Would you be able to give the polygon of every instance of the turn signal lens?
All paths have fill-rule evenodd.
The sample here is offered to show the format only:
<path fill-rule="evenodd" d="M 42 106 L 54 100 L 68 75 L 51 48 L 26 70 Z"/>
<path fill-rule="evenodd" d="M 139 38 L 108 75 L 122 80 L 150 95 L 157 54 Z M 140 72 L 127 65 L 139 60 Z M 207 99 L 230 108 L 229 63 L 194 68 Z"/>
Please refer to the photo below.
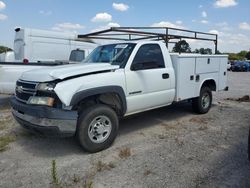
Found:
<path fill-rule="evenodd" d="M 54 98 L 48 97 L 40 97 L 32 96 L 34 97 L 30 97 L 28 101 L 28 104 L 41 105 L 50 106 L 51 108 L 54 104 Z"/>

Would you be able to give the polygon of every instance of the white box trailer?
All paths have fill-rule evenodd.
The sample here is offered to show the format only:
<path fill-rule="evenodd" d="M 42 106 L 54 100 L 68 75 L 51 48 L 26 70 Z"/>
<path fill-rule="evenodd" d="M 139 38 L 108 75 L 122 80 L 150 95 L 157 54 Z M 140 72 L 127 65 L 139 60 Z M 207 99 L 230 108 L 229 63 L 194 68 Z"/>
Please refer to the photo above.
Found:
<path fill-rule="evenodd" d="M 7 52 L 1 53 L 0 56 L 0 62 L 10 62 L 14 61 L 15 58 L 14 53 L 13 51 L 9 51 Z"/>
<path fill-rule="evenodd" d="M 82 53 L 79 54 L 84 58 L 98 45 L 93 42 L 94 41 L 88 40 L 77 41 L 77 35 L 68 33 L 59 32 L 42 30 L 25 28 L 25 29 L 20 28 L 16 28 L 15 31 L 16 32 L 14 42 L 14 61 L 21 62 L 32 62 L 51 61 L 60 60 L 65 61 L 70 60 L 70 56 L 72 51 L 77 50 Z M 74 61 L 74 56 L 73 59 Z"/>
<path fill-rule="evenodd" d="M 55 66 L 63 64 L 74 63 L 78 63 L 82 62 L 89 53 L 91 53 L 94 48 L 98 46 L 98 44 L 94 43 L 89 39 L 77 41 L 77 36 L 73 34 L 58 32 L 42 30 L 32 29 L 25 29 L 17 28 L 14 43 L 14 51 L 0 54 L 0 93 L 9 94 L 13 94 L 15 89 L 16 82 L 23 72 L 31 70 L 38 69 L 50 66 Z"/>

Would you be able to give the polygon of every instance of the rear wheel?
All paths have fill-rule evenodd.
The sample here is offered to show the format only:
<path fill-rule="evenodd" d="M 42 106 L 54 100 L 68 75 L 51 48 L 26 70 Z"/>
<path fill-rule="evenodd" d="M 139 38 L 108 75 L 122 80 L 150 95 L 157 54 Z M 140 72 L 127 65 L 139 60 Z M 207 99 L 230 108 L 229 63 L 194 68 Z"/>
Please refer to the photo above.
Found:
<path fill-rule="evenodd" d="M 192 101 L 192 105 L 193 109 L 196 113 L 203 114 L 207 113 L 210 110 L 212 102 L 212 93 L 210 88 L 208 87 L 202 87 L 201 91 L 200 92 L 200 96 L 196 98 L 195 97 Z"/>
<path fill-rule="evenodd" d="M 105 105 L 96 105 L 88 108 L 81 113 L 78 120 L 77 134 L 76 135 L 78 139 L 80 144 L 83 148 L 85 150 L 92 153 L 100 151 L 107 148 L 112 144 L 115 139 L 117 135 L 119 124 L 118 118 L 117 115 L 113 109 Z"/>

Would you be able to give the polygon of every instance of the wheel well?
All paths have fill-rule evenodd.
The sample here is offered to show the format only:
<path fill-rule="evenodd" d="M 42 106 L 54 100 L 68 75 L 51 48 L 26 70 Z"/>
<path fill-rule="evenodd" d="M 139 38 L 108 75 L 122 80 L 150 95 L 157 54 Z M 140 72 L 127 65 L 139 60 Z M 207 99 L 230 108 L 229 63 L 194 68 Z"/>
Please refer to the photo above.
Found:
<path fill-rule="evenodd" d="M 207 80 L 203 83 L 201 88 L 204 87 L 209 87 L 212 91 L 216 91 L 216 82 L 215 81 L 211 79 L 212 80 Z"/>
<path fill-rule="evenodd" d="M 111 93 L 105 93 L 93 95 L 94 96 L 89 96 L 85 98 L 73 107 L 73 109 L 78 111 L 79 113 L 83 111 L 85 109 L 91 106 L 98 104 L 103 104 L 107 105 L 113 109 L 116 112 L 118 116 L 122 116 L 124 113 L 121 99 L 119 95 L 113 92 L 109 92 Z"/>

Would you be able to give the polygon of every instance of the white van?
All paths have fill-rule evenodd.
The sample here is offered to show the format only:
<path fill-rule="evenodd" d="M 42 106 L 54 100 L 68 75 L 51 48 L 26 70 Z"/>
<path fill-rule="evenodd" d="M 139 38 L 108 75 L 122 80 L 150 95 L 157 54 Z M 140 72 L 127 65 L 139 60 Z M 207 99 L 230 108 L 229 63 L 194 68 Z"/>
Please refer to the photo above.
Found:
<path fill-rule="evenodd" d="M 29 62 L 34 62 L 51 61 L 60 60 L 65 61 L 72 60 L 82 61 L 97 45 L 90 40 L 86 41 L 76 41 L 77 35 L 74 34 L 58 32 L 42 30 L 24 28 L 26 29 L 19 28 L 15 28 L 16 35 L 15 33 L 14 48 L 14 53 L 15 61 L 28 63 Z M 71 53 L 73 50 L 73 56 Z"/>

